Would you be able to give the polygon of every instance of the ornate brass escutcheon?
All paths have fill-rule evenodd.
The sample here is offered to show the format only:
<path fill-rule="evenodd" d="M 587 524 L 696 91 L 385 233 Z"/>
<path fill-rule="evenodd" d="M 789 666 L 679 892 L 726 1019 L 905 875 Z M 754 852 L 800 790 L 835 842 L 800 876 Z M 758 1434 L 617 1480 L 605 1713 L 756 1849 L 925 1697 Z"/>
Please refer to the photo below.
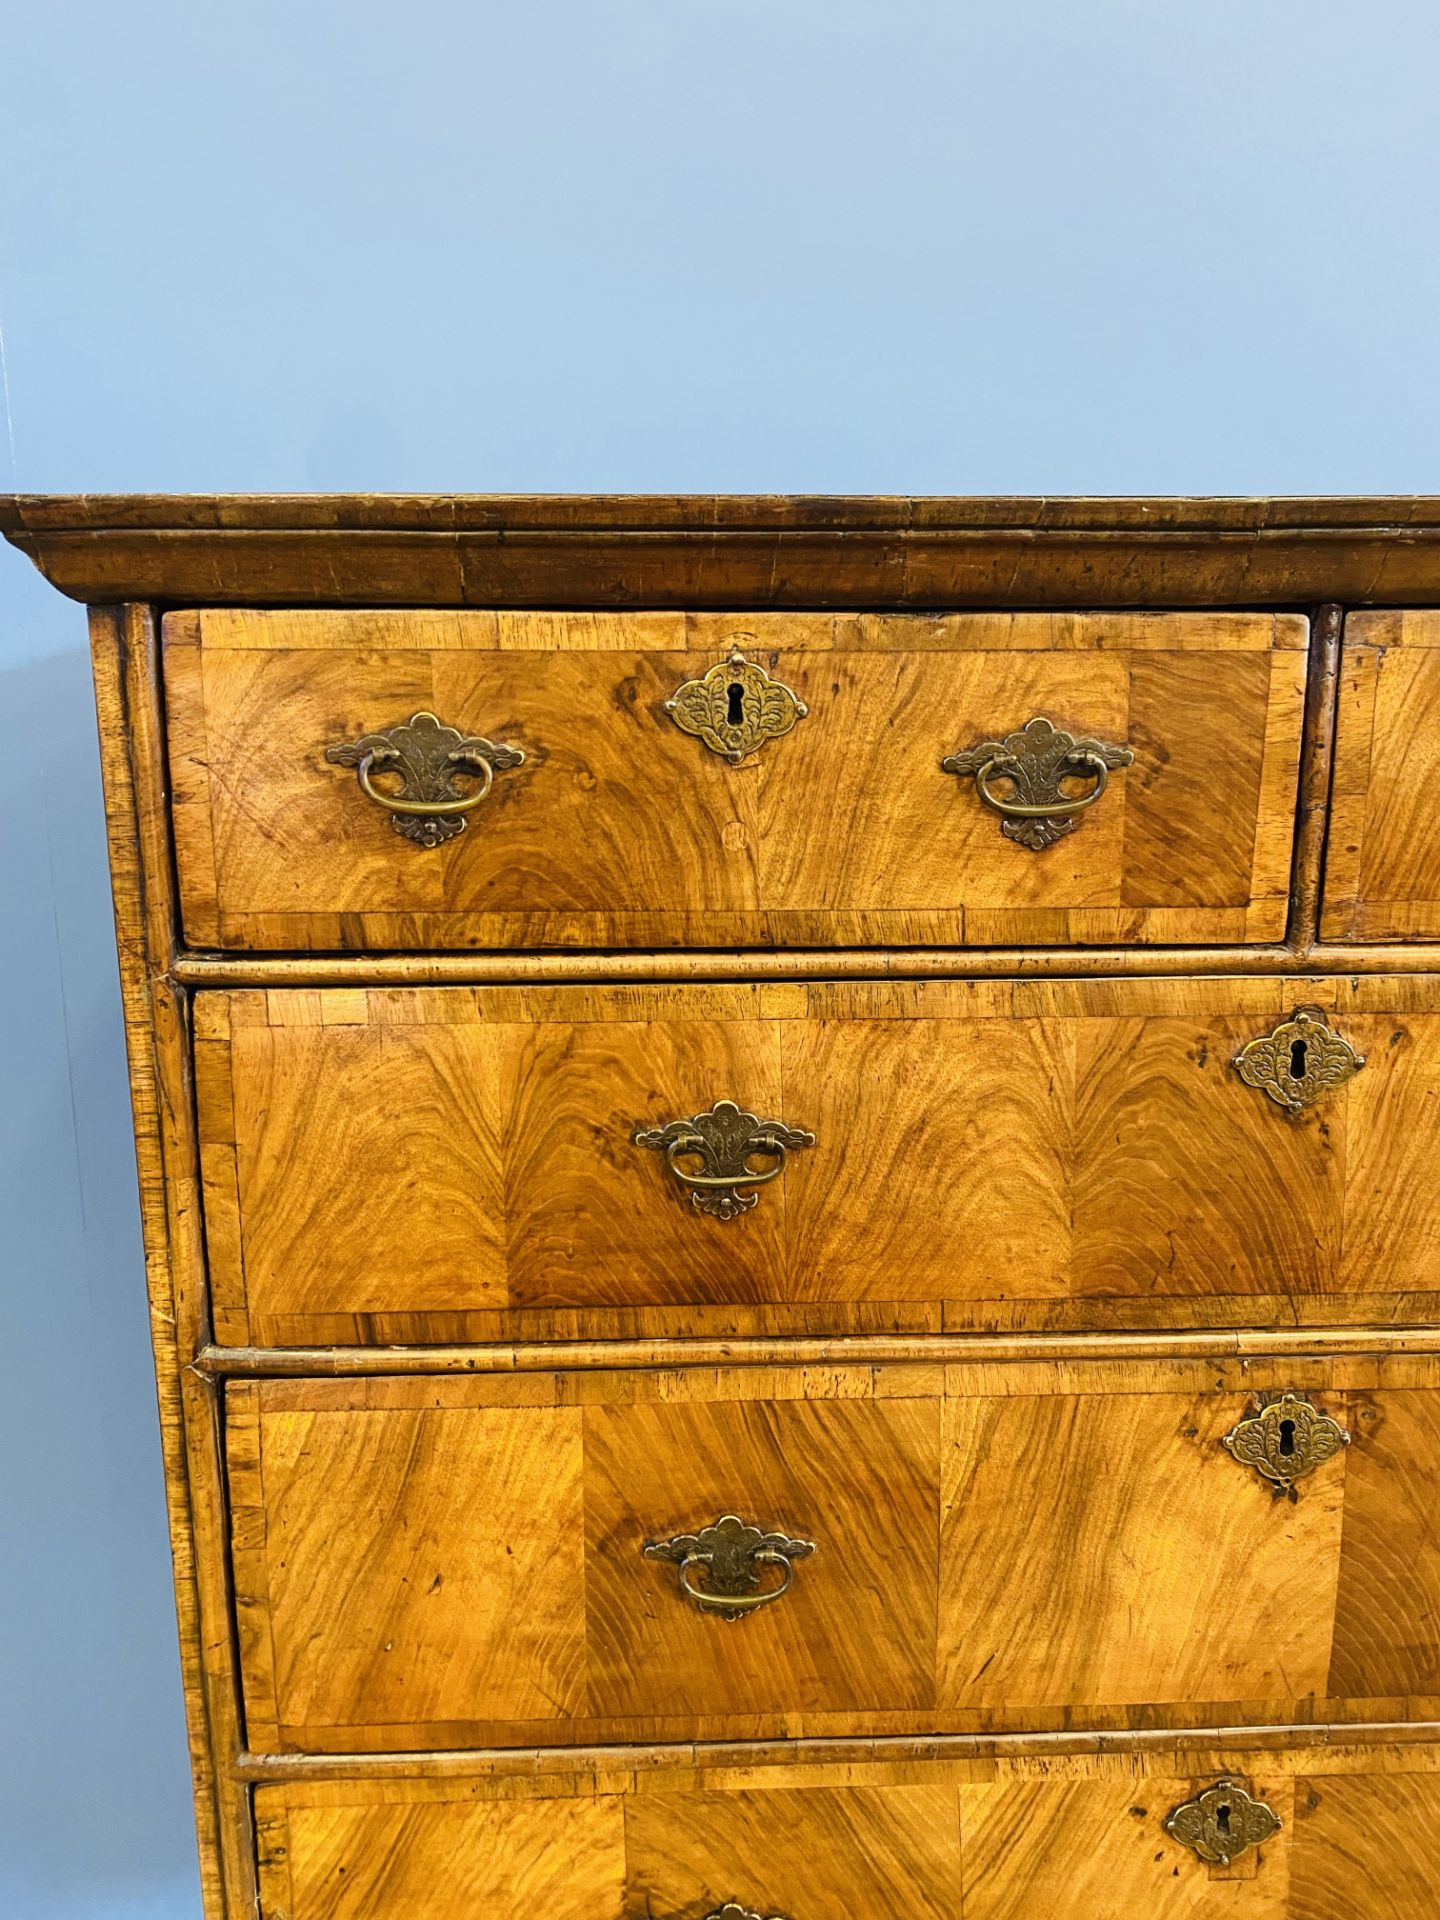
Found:
<path fill-rule="evenodd" d="M 1281 1821 L 1268 1804 L 1256 1798 L 1240 1783 L 1225 1779 L 1206 1789 L 1174 1810 L 1164 1822 L 1165 1830 L 1208 1864 L 1227 1866 L 1251 1847 L 1260 1845 L 1280 1830 Z"/>
<path fill-rule="evenodd" d="M 763 1530 L 733 1515 L 725 1515 L 695 1534 L 680 1534 L 667 1541 L 646 1540 L 641 1551 L 645 1558 L 677 1564 L 679 1589 L 700 1610 L 734 1622 L 783 1597 L 792 1584 L 794 1563 L 816 1552 L 814 1543 Z M 778 1567 L 783 1575 L 778 1582 L 762 1586 L 761 1569 Z M 695 1568 L 704 1568 L 703 1584 L 697 1586 L 689 1576 Z"/>
<path fill-rule="evenodd" d="M 1301 1006 L 1274 1030 L 1247 1043 L 1232 1063 L 1240 1078 L 1291 1113 L 1297 1114 L 1352 1077 L 1365 1063 L 1365 1057 L 1327 1025 L 1321 1009 Z"/>
<path fill-rule="evenodd" d="M 944 772 L 973 777 L 981 801 L 1001 815 L 1001 832 L 1032 851 L 1042 850 L 1079 827 L 1078 815 L 1098 801 L 1106 790 L 1110 770 L 1130 765 L 1135 757 L 1131 749 L 1057 729 L 1048 719 L 1036 715 L 1019 730 L 945 757 L 940 763 Z M 1061 782 L 1090 776 L 1095 783 L 1086 793 L 1067 795 Z M 994 779 L 1008 782 L 1012 792 L 1001 795 L 990 783 Z"/>
<path fill-rule="evenodd" d="M 695 1209 L 726 1222 L 758 1204 L 757 1188 L 782 1175 L 790 1151 L 814 1146 L 815 1134 L 771 1120 L 764 1120 L 724 1099 L 709 1111 L 656 1128 L 635 1130 L 632 1144 L 663 1152 L 674 1178 L 689 1191 Z M 755 1169 L 750 1163 L 758 1157 L 772 1163 Z M 683 1160 L 698 1163 L 698 1170 L 681 1164 Z"/>
<path fill-rule="evenodd" d="M 738 1903 L 730 1902 L 708 1916 L 706 1920 L 762 1920 L 762 1916 L 742 1907 Z M 768 1920 L 783 1920 L 783 1916 L 771 1915 Z"/>
<path fill-rule="evenodd" d="M 357 768 L 358 784 L 367 797 L 390 813 L 393 830 L 421 847 L 432 848 L 464 832 L 467 814 L 487 799 L 495 772 L 520 766 L 526 757 L 520 749 L 471 736 L 443 724 L 434 713 L 420 711 L 406 723 L 326 748 L 327 761 Z M 392 793 L 373 785 L 372 773 L 397 775 L 402 784 Z M 457 784 L 456 775 L 472 775 L 481 782 L 477 791 L 465 793 Z"/>
<path fill-rule="evenodd" d="M 727 659 L 710 668 L 701 678 L 684 682 L 663 706 L 682 730 L 701 739 L 709 749 L 736 764 L 765 743 L 789 732 L 809 710 L 787 685 L 771 677 L 763 667 L 747 658 L 737 647 Z"/>
<path fill-rule="evenodd" d="M 1277 1496 L 1295 1500 L 1294 1483 L 1340 1453 L 1351 1442 L 1351 1436 L 1333 1417 L 1314 1406 L 1305 1395 L 1288 1392 L 1266 1399 L 1255 1412 L 1240 1420 L 1221 1442 L 1237 1461 L 1250 1467 L 1271 1484 Z"/>

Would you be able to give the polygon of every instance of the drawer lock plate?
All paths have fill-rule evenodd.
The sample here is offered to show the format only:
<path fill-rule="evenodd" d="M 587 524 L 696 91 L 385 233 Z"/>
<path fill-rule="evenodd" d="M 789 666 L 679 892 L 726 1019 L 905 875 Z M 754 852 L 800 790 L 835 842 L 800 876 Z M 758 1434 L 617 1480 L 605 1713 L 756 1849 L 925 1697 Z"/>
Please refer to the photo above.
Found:
<path fill-rule="evenodd" d="M 1273 1486 L 1276 1495 L 1295 1500 L 1294 1483 L 1331 1459 L 1350 1444 L 1351 1435 L 1331 1416 L 1312 1404 L 1305 1395 L 1288 1392 L 1272 1397 L 1223 1436 L 1222 1444 L 1240 1464 L 1249 1466 Z"/>
<path fill-rule="evenodd" d="M 1279 1831 L 1282 1823 L 1271 1807 L 1237 1782 L 1226 1780 L 1214 1784 L 1174 1810 L 1163 1823 L 1167 1832 L 1208 1864 L 1226 1866 L 1249 1849 L 1268 1840 Z"/>
<path fill-rule="evenodd" d="M 1247 1043 L 1232 1063 L 1244 1084 L 1260 1090 L 1289 1113 L 1296 1115 L 1351 1078 L 1365 1063 L 1365 1057 L 1327 1025 L 1323 1011 L 1313 1007 L 1301 1007 L 1272 1031 Z"/>
<path fill-rule="evenodd" d="M 790 732 L 809 710 L 793 691 L 737 649 L 699 678 L 684 682 L 663 707 L 682 731 L 697 737 L 713 752 L 737 764 L 767 742 Z"/>

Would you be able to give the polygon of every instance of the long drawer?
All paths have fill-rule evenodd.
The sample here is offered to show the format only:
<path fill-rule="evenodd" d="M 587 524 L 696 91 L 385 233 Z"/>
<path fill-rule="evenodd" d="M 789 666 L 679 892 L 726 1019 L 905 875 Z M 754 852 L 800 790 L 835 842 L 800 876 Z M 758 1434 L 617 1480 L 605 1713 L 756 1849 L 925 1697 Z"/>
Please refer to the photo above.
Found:
<path fill-rule="evenodd" d="M 611 1757 L 605 1768 L 445 1779 L 412 1777 L 264 1786 L 254 1796 L 261 1849 L 262 1920 L 532 1920 L 870 1920 L 1170 1920 L 1431 1920 L 1440 1865 L 1440 1755 L 1434 1747 L 1298 1749 L 1190 1746 L 1169 1754 L 751 1764 L 739 1753 L 705 1769 L 674 1759 L 662 1767 Z"/>
<path fill-rule="evenodd" d="M 259 1751 L 365 1751 L 787 1736 L 1231 1725 L 1440 1717 L 1440 1559 L 1432 1519 L 1440 1461 L 1440 1362 L 1381 1361 L 1022 1363 L 656 1370 L 240 1382 L 227 1389 L 228 1462 L 248 1740 Z"/>
<path fill-rule="evenodd" d="M 201 993 L 196 1000 L 197 1076 L 216 1334 L 227 1345 L 389 1344 L 573 1336 L 1124 1327 L 1432 1319 L 1440 1309 L 1440 1012 L 1434 978 L 1061 982 Z"/>
<path fill-rule="evenodd" d="M 1243 613 L 899 616 L 267 611 L 241 609 L 169 614 L 163 627 L 176 856 L 185 934 L 191 945 L 275 950 L 458 947 L 1268 942 L 1284 931 L 1309 623 L 1299 616 Z"/>

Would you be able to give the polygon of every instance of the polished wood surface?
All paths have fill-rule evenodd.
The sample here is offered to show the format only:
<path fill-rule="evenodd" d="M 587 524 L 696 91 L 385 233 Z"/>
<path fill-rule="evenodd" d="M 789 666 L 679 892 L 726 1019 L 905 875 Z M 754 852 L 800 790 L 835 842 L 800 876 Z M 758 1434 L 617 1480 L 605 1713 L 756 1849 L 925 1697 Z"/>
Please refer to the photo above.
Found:
<path fill-rule="evenodd" d="M 452 1747 L 695 1740 L 1429 1718 L 1440 1711 L 1440 1566 L 1425 1523 L 1440 1465 L 1440 1360 L 1057 1362 L 605 1372 L 501 1377 L 232 1382 L 226 1396 L 248 1744 L 259 1751 L 372 1752 Z M 727 1513 L 816 1545 L 783 1598 L 735 1624 L 700 1613 L 679 1591 L 675 1567 L 643 1557 L 643 1542 L 698 1530 Z M 1219 1444 L 1262 1394 L 1301 1390 L 1353 1434 L 1349 1448 L 1302 1480 L 1292 1504 Z"/>
<path fill-rule="evenodd" d="M 1077 1756 L 1061 1761 L 976 1760 L 750 1767 L 738 1755 L 718 1770 L 684 1764 L 633 1772 L 622 1754 L 574 1778 L 503 1776 L 458 1784 L 417 1777 L 358 1782 L 262 1786 L 256 1793 L 265 1920 L 472 1920 L 530 1920 L 540 1896 L 545 1913 L 580 1920 L 697 1920 L 735 1897 L 757 1912 L 811 1920 L 973 1920 L 1032 1920 L 1048 1914 L 1090 1920 L 1429 1920 L 1440 1859 L 1440 1756 L 1433 1747 L 1395 1754 L 1373 1775 L 1374 1756 L 1339 1747 L 1321 1754 L 1193 1744 L 1170 1757 Z M 1219 1777 L 1238 1780 L 1273 1808 L 1283 1823 L 1274 1838 L 1229 1868 L 1208 1867 L 1166 1835 L 1163 1822 L 1173 1808 Z"/>
<path fill-rule="evenodd" d="M 1440 603 L 1440 500 L 1431 497 L 1246 499 L 693 496 L 282 496 L 0 496 L 0 531 L 29 554 L 58 588 L 90 603 L 127 600 L 182 604 L 606 607 L 822 606 L 827 607 L 1307 606 L 1323 601 L 1422 606 Z"/>
<path fill-rule="evenodd" d="M 1440 934 L 1440 836 L 1434 829 L 1434 794 L 1440 779 L 1440 614 L 1396 612 L 1354 614 L 1347 623 L 1339 702 L 1331 826 L 1322 924 L 1326 937 L 1367 941 L 1432 939 Z"/>
<path fill-rule="evenodd" d="M 212 611 L 166 616 L 165 647 L 176 843 L 185 930 L 191 945 L 264 949 L 779 944 L 1266 941 L 1285 932 L 1308 627 L 1298 616 L 1196 614 L 1083 616 L 584 615 Z M 454 841 L 423 852 L 396 835 L 348 769 L 325 762 L 326 746 L 402 723 L 418 710 L 526 752 Z M 1017 730 L 1036 715 L 1135 751 L 1078 830 L 1038 856 L 1005 837 L 973 784 L 941 770 L 944 755 Z M 739 645 L 809 706 L 794 730 L 733 766 L 673 725 L 663 702 Z"/>
<path fill-rule="evenodd" d="M 1431 1520 L 1440 1454 L 1440 1300 L 1433 1174 L 1440 930 L 1433 822 L 1440 502 L 114 498 L 0 500 L 0 525 L 65 589 L 97 603 L 92 628 L 206 1920 L 565 1919 L 700 1920 L 728 1898 L 795 1920 L 930 1915 L 1416 1920 L 1432 1911 L 1440 1747 L 1440 1569 Z M 462 721 L 529 754 L 439 859 L 405 848 L 323 747 L 454 689 Z M 1076 833 L 1039 858 L 1014 847 L 938 757 L 1029 716 L 1123 734 L 1137 755 Z M 818 1135 L 738 1222 L 703 1220 L 629 1131 L 738 1097 Z M 698 1614 L 637 1542 L 754 1503 L 753 1520 L 817 1542 L 784 1599 L 736 1625 Z M 799 728 L 732 769 L 652 709 L 739 633 L 812 708 Z M 1323 1006 L 1369 1064 L 1297 1121 L 1230 1072 L 1233 1050 L 1303 1003 Z M 1337 1415 L 1353 1442 L 1282 1501 L 1217 1443 L 1257 1396 L 1289 1388 Z M 1163 1835 L 1165 1813 L 1219 1777 L 1241 1777 L 1276 1808 L 1280 1834 L 1229 1869 L 1207 1869 Z"/>
<path fill-rule="evenodd" d="M 520 984 L 606 984 L 628 981 L 774 981 L 1080 978 L 1207 976 L 1440 973 L 1440 944 L 1417 942 L 1395 947 L 1288 942 L 1283 946 L 1184 948 L 814 949 L 746 951 L 412 953 L 379 955 L 253 955 L 180 952 L 171 966 L 173 980 L 189 988 Z"/>
<path fill-rule="evenodd" d="M 230 1594 L 217 1392 L 190 1361 L 210 1333 L 186 996 L 168 979 L 177 926 L 166 807 L 158 632 L 147 608 L 92 613 L 90 626 L 120 980 L 130 1080 L 151 1337 L 154 1353 L 188 1743 L 200 1853 L 200 1885 L 206 1920 L 227 1920 L 255 1906 L 255 1857 L 249 1796 L 235 1777 L 230 1761 L 240 1738 L 239 1684 L 230 1629 Z"/>
<path fill-rule="evenodd" d="M 1434 1181 L 1440 1041 L 1431 976 L 1287 981 L 1240 979 L 398 989 L 201 993 L 195 1002 L 197 1079 L 217 1339 L 233 1347 L 784 1333 L 933 1333 L 966 1327 L 1139 1327 L 1433 1317 L 1440 1201 Z M 746 1215 L 725 1223 L 698 1214 L 657 1155 L 632 1146 L 632 1131 L 698 1112 L 722 1097 L 817 1135 Z M 1320 1007 L 1369 1061 L 1353 1079 L 1295 1118 L 1238 1079 L 1233 1056 L 1302 1003 Z"/>

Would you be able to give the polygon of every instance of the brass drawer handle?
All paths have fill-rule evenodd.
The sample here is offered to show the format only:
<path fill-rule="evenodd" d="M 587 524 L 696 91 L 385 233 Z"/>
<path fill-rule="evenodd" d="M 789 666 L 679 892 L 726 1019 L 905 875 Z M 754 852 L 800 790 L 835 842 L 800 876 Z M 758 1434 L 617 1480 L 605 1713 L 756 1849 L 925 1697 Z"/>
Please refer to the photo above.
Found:
<path fill-rule="evenodd" d="M 1315 1406 L 1303 1393 L 1287 1392 L 1267 1399 L 1222 1437 L 1222 1444 L 1240 1464 L 1249 1466 L 1273 1486 L 1276 1497 L 1297 1500 L 1294 1483 L 1340 1453 L 1351 1441 L 1351 1435 L 1331 1416 Z"/>
<path fill-rule="evenodd" d="M 724 1906 L 707 1916 L 705 1920 L 762 1920 L 762 1916 L 745 1908 L 734 1902 L 728 1902 Z M 785 1920 L 781 1915 L 770 1915 L 767 1920 Z"/>
<path fill-rule="evenodd" d="M 481 804 L 490 794 L 495 772 L 520 766 L 526 757 L 520 749 L 465 734 L 443 724 L 434 713 L 420 711 L 404 724 L 326 748 L 327 761 L 356 768 L 359 787 L 367 798 L 390 813 L 393 830 L 421 847 L 432 848 L 460 834 L 467 824 L 464 816 Z M 402 782 L 398 792 L 389 793 L 373 785 L 372 772 L 396 774 Z M 481 781 L 478 791 L 466 794 L 456 784 L 457 774 L 473 775 Z"/>
<path fill-rule="evenodd" d="M 736 764 L 762 745 L 791 731 L 809 709 L 789 688 L 735 648 L 728 658 L 711 667 L 701 678 L 684 682 L 663 707 L 682 731 L 697 737 L 713 752 Z"/>
<path fill-rule="evenodd" d="M 1176 1808 L 1164 1821 L 1165 1831 L 1208 1864 L 1227 1866 L 1251 1847 L 1260 1845 L 1279 1831 L 1282 1823 L 1269 1804 L 1252 1796 L 1241 1783 L 1223 1779 Z"/>
<path fill-rule="evenodd" d="M 634 1145 L 663 1152 L 672 1175 L 690 1194 L 694 1208 L 725 1222 L 756 1206 L 759 1196 L 755 1189 L 779 1177 L 785 1169 L 789 1152 L 814 1146 L 815 1134 L 758 1116 L 722 1099 L 712 1109 L 658 1128 L 637 1129 L 631 1137 Z M 756 1157 L 772 1163 L 758 1168 L 750 1164 Z M 699 1170 L 681 1164 L 686 1161 L 699 1162 Z"/>
<path fill-rule="evenodd" d="M 1294 1115 L 1299 1113 L 1348 1080 L 1365 1065 L 1365 1056 L 1327 1025 L 1322 1009 L 1302 1006 L 1270 1032 L 1247 1043 L 1231 1063 L 1244 1084 L 1265 1092 L 1270 1099 Z"/>
<path fill-rule="evenodd" d="M 676 1564 L 680 1591 L 701 1611 L 735 1622 L 785 1596 L 793 1581 L 794 1563 L 815 1553 L 815 1544 L 776 1532 L 767 1533 L 733 1515 L 725 1515 L 697 1533 L 678 1535 L 666 1541 L 648 1540 L 641 1547 L 644 1558 Z M 761 1586 L 761 1568 L 779 1567 L 783 1573 L 779 1583 Z M 697 1586 L 689 1576 L 695 1568 L 704 1568 L 703 1584 Z"/>
<path fill-rule="evenodd" d="M 1099 800 L 1107 788 L 1110 769 L 1131 765 L 1133 750 L 1088 737 L 1076 737 L 1037 715 L 1002 740 L 991 739 L 942 759 L 943 771 L 974 778 L 980 800 L 1002 816 L 1001 831 L 1005 836 L 1034 851 L 1042 850 L 1078 827 L 1077 816 Z M 1061 781 L 1087 774 L 1094 776 L 1095 786 L 1079 797 L 1066 796 Z M 1011 782 L 1013 796 L 1001 795 L 989 783 L 995 777 Z"/>

